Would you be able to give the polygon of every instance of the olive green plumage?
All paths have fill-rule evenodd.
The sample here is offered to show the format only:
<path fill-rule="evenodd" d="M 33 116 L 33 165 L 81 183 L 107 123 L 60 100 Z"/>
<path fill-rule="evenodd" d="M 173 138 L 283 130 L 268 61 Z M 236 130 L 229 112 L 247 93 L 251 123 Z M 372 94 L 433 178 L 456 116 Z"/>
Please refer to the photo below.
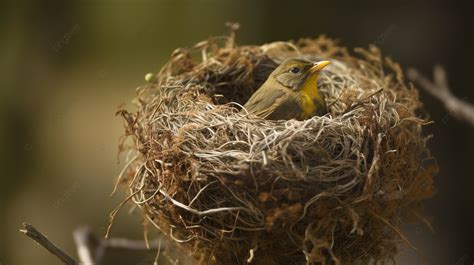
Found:
<path fill-rule="evenodd" d="M 251 97 L 244 106 L 245 110 L 249 113 L 265 119 L 276 120 L 287 120 L 291 119 L 304 120 L 316 115 L 322 115 L 327 112 L 325 102 L 317 87 L 317 80 L 320 70 L 329 64 L 329 61 L 322 61 L 315 63 L 305 59 L 299 58 L 293 58 L 285 61 L 275 69 L 264 83 Z"/>

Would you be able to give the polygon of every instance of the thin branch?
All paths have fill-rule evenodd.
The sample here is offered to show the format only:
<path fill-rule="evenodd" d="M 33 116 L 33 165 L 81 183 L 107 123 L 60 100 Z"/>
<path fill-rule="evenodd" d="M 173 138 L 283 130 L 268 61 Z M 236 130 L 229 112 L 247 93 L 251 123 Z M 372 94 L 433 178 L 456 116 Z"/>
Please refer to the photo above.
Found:
<path fill-rule="evenodd" d="M 137 251 L 144 250 L 152 250 L 160 248 L 160 241 L 158 240 L 154 240 L 149 242 L 149 246 L 148 247 L 144 240 L 134 240 L 122 238 L 110 238 L 112 239 L 105 240 L 105 247 L 110 248 L 118 249 L 137 250 Z"/>
<path fill-rule="evenodd" d="M 102 258 L 100 257 L 94 257 L 92 250 L 96 248 L 96 253 L 100 253 L 103 254 L 103 250 L 99 250 L 101 246 L 96 239 L 91 230 L 87 227 L 83 227 L 75 230 L 73 233 L 74 240 L 76 244 L 77 250 L 78 255 L 81 262 L 81 264 L 88 265 L 94 265 L 98 263 L 96 262 Z"/>
<path fill-rule="evenodd" d="M 460 99 L 453 95 L 449 87 L 447 80 L 446 72 L 441 66 L 437 65 L 434 69 L 433 76 L 433 81 L 431 81 L 422 74 L 416 69 L 411 68 L 407 70 L 407 75 L 409 79 L 413 82 L 418 84 L 422 88 L 434 97 L 441 101 L 446 109 L 448 111 L 454 116 L 459 119 L 464 121 L 474 126 L 474 105 L 471 104 Z"/>
<path fill-rule="evenodd" d="M 150 241 L 148 245 L 144 240 L 134 240 L 122 238 L 118 238 L 100 239 L 94 234 L 90 228 L 86 227 L 82 227 L 75 230 L 73 234 L 81 264 L 88 265 L 95 265 L 100 263 L 107 249 L 122 249 L 136 251 L 143 251 L 160 249 L 159 240 Z"/>
<path fill-rule="evenodd" d="M 53 243 L 45 236 L 34 227 L 31 225 L 27 223 L 23 223 L 23 227 L 24 228 L 19 231 L 21 232 L 42 246 L 52 254 L 60 259 L 64 264 L 69 265 L 79 265 L 79 263 L 63 251 Z"/>
<path fill-rule="evenodd" d="M 31 225 L 23 222 L 23 227 L 20 231 L 33 240 L 38 243 L 55 256 L 59 258 L 65 265 L 95 265 L 100 263 L 107 249 L 121 249 L 137 251 L 157 250 L 159 254 L 161 247 L 161 240 L 154 240 L 149 242 L 149 244 L 142 240 L 135 240 L 120 238 L 116 238 L 104 239 L 96 237 L 89 227 L 83 227 L 75 230 L 73 234 L 76 245 L 80 263 L 72 258 L 47 239 L 44 235 Z"/>

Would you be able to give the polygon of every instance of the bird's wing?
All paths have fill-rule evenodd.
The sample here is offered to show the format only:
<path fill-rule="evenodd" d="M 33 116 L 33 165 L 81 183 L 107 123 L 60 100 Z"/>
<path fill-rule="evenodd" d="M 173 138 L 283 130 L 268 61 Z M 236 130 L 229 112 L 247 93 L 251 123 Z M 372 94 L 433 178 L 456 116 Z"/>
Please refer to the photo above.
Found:
<path fill-rule="evenodd" d="M 300 111 L 296 105 L 291 99 L 291 93 L 282 89 L 272 89 L 271 93 L 265 93 L 258 91 L 254 94 L 244 106 L 247 111 L 255 115 L 263 118 L 267 118 L 276 120 L 281 119 L 290 119 L 298 117 Z"/>
<path fill-rule="evenodd" d="M 302 111 L 301 107 L 297 103 L 297 99 L 293 97 L 295 95 L 288 95 L 286 96 L 281 98 L 276 106 L 269 115 L 265 117 L 265 118 L 273 120 L 282 120 L 299 119 L 302 113 Z"/>
<path fill-rule="evenodd" d="M 260 117 L 264 118 L 270 114 L 278 104 L 278 100 L 281 100 L 281 98 L 285 97 L 285 91 L 278 89 L 272 89 L 271 93 L 268 93 L 268 90 L 263 90 L 259 89 L 254 93 L 244 106 L 247 111 L 248 112 Z"/>

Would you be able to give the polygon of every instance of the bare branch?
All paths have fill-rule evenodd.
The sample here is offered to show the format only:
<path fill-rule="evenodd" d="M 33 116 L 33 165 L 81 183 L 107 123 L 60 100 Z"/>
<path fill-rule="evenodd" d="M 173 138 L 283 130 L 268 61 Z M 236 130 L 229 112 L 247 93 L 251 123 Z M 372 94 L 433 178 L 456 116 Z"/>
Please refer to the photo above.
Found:
<path fill-rule="evenodd" d="M 60 259 L 64 264 L 69 265 L 79 265 L 79 263 L 63 251 L 53 243 L 45 236 L 35 228 L 31 225 L 27 223 L 23 223 L 23 227 L 24 228 L 19 231 L 21 232 L 39 244 L 47 250 L 52 254 Z"/>
<path fill-rule="evenodd" d="M 103 251 L 99 251 L 100 245 L 90 229 L 87 227 L 83 227 L 75 230 L 73 234 L 74 240 L 76 244 L 77 248 L 78 255 L 81 262 L 81 264 L 88 265 L 93 265 L 97 264 L 97 261 L 102 257 L 94 257 L 92 251 L 94 249 L 96 249 L 96 254 L 100 253 L 103 254 Z"/>
<path fill-rule="evenodd" d="M 156 240 L 150 241 L 148 245 L 144 240 L 135 240 L 120 238 L 116 238 L 104 239 L 96 237 L 89 227 L 83 227 L 75 230 L 73 234 L 76 245 L 80 263 L 72 258 L 47 239 L 44 235 L 31 225 L 23 222 L 23 227 L 20 231 L 42 246 L 62 261 L 67 265 L 95 265 L 100 263 L 107 249 L 123 249 L 137 251 L 158 250 L 158 257 L 161 247 L 161 240 Z"/>
<path fill-rule="evenodd" d="M 122 238 L 110 238 L 112 239 L 105 240 L 105 247 L 110 248 L 118 249 L 137 250 L 137 251 L 144 250 L 151 250 L 160 248 L 160 241 L 158 240 L 154 240 L 149 242 L 149 249 L 147 246 L 144 240 L 134 240 Z"/>
<path fill-rule="evenodd" d="M 107 249 L 122 249 L 136 251 L 158 250 L 161 248 L 159 240 L 150 241 L 148 245 L 144 240 L 134 240 L 122 238 L 116 238 L 102 239 L 93 234 L 93 233 L 89 227 L 83 227 L 75 230 L 74 233 L 74 239 L 77 247 L 78 255 L 80 258 L 81 264 L 88 265 L 95 265 L 100 263 Z"/>
<path fill-rule="evenodd" d="M 443 103 L 445 108 L 454 116 L 459 119 L 464 121 L 474 126 L 474 105 L 468 103 L 460 99 L 453 95 L 449 87 L 445 70 L 441 66 L 437 65 L 434 69 L 433 77 L 433 81 L 431 81 L 422 74 L 416 69 L 412 68 L 408 69 L 407 74 L 408 77 L 411 81 L 416 83 L 426 91 L 439 100 Z"/>

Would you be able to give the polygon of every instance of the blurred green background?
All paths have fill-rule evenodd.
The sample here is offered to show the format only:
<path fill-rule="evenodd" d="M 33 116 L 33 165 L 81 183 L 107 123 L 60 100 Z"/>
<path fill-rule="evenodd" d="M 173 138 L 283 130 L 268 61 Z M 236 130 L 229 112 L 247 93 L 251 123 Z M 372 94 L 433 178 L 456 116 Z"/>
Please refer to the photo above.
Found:
<path fill-rule="evenodd" d="M 97 234 L 104 234 L 109 212 L 124 198 L 123 192 L 109 198 L 115 178 L 123 165 L 117 162 L 118 140 L 123 132 L 121 120 L 113 115 L 117 106 L 125 102 L 130 109 L 135 88 L 144 83 L 143 77 L 148 72 L 156 72 L 175 48 L 191 45 L 210 36 L 228 33 L 224 22 L 237 20 L 242 26 L 237 36 L 238 44 L 259 44 L 276 40 L 286 40 L 323 34 L 339 39 L 350 48 L 376 43 L 404 67 L 413 66 L 430 75 L 434 63 L 446 66 L 453 92 L 461 98 L 473 102 L 474 17 L 469 2 L 440 1 L 395 1 L 382 3 L 378 1 L 249 1 L 212 0 L 164 1 L 125 0 L 65 1 L 4 0 L 0 4 L 0 87 L 1 151 L 2 171 L 0 190 L 0 264 L 60 264 L 57 260 L 18 232 L 22 222 L 28 220 L 69 253 L 75 255 L 72 230 L 87 223 Z M 404 233 L 428 257 L 428 264 L 458 265 L 471 264 L 474 257 L 474 129 L 449 115 L 438 101 L 421 91 L 427 111 L 435 123 L 426 127 L 427 134 L 435 134 L 430 144 L 434 156 L 438 158 L 442 170 L 436 180 L 438 195 L 425 205 L 428 213 L 433 218 L 435 234 L 421 226 L 407 226 Z M 118 219 L 111 236 L 142 238 L 141 218 L 138 213 L 128 215 L 125 210 Z M 423 259 L 412 250 L 406 250 L 398 258 L 399 264 L 421 264 Z"/>

